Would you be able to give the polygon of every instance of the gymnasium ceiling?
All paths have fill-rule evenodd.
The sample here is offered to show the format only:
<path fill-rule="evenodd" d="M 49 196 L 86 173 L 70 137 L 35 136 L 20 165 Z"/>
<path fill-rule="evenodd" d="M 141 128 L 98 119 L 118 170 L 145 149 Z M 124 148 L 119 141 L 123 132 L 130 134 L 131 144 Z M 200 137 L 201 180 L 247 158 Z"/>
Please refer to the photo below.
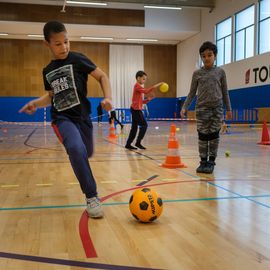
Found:
<path fill-rule="evenodd" d="M 106 37 L 110 36 L 115 40 L 110 42 L 127 43 L 126 38 L 149 38 L 159 40 L 153 44 L 176 44 L 189 37 L 195 34 L 194 31 L 174 31 L 170 32 L 159 29 L 149 29 L 138 27 L 98 26 L 98 30 L 94 25 L 74 25 L 69 25 L 68 28 L 69 32 L 76 32 L 79 36 L 84 35 L 86 29 L 91 32 L 91 36 Z M 212 10 L 215 5 L 215 0 L 108 0 L 110 1 L 102 0 L 74 0 L 77 1 L 106 2 L 108 6 L 101 8 L 118 9 L 144 10 L 144 5 L 154 5 L 163 6 L 180 7 L 184 9 L 194 9 L 198 10 L 205 9 Z M 10 20 L 12 21 L 0 21 L 0 33 L 9 33 L 9 36 L 0 36 L 0 38 L 11 38 L 34 39 L 25 35 L 27 34 L 40 34 L 43 24 L 44 23 L 32 22 L 19 22 Z M 72 4 L 66 4 L 66 0 L 0 0 L 3 3 L 47 5 L 59 6 L 59 12 L 64 9 L 67 10 L 71 6 L 75 6 Z M 80 5 L 83 7 L 88 7 L 90 6 Z M 77 40 L 75 37 L 71 39 L 72 40 Z"/>

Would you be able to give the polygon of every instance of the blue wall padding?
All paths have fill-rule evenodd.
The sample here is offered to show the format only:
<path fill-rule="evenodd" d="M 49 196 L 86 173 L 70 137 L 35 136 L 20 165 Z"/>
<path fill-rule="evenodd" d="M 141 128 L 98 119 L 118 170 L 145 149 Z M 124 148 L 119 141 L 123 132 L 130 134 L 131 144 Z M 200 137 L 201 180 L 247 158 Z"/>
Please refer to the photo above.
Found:
<path fill-rule="evenodd" d="M 230 96 L 233 108 L 263 108 L 270 107 L 270 85 L 261 85 L 263 86 L 258 86 L 242 89 L 235 89 L 230 91 Z"/>
<path fill-rule="evenodd" d="M 176 112 L 176 98 L 156 98 L 152 100 L 151 100 L 147 105 L 149 113 L 149 118 L 173 118 L 174 116 L 174 112 Z"/>
<path fill-rule="evenodd" d="M 23 97 L 0 97 L 0 120 L 4 121 L 17 122 L 40 122 L 44 121 L 44 109 L 38 109 L 36 113 L 32 115 L 28 115 L 24 113 L 19 113 L 20 108 L 22 107 L 28 102 L 35 98 Z M 46 108 L 46 117 L 47 121 L 50 121 L 50 107 Z"/>
<path fill-rule="evenodd" d="M 256 86 L 247 88 L 235 89 L 229 91 L 230 98 L 233 110 L 234 109 L 242 109 L 261 108 L 265 108 L 270 107 L 270 85 L 262 85 L 260 86 Z M 192 103 L 189 108 L 189 110 L 194 110 L 195 108 L 195 103 L 196 99 L 195 97 Z M 187 99 L 183 96 L 183 100 Z"/>
<path fill-rule="evenodd" d="M 50 107 L 46 107 L 46 112 L 44 112 L 44 109 L 38 109 L 35 114 L 31 115 L 28 115 L 24 113 L 19 113 L 18 111 L 28 102 L 33 99 L 35 99 L 34 97 L 28 98 L 30 97 L 0 97 L 0 120 L 2 121 L 19 122 L 42 122 L 46 119 L 47 122 L 51 121 L 50 111 Z M 90 98 L 92 107 L 92 116 L 95 117 L 92 121 L 97 121 L 97 109 L 96 109 L 99 103 L 102 99 L 103 98 Z M 102 120 L 104 121 L 108 121 L 108 119 L 106 111 L 104 109 L 104 115 Z"/>
<path fill-rule="evenodd" d="M 270 85 L 262 85 L 248 88 L 234 89 L 229 92 L 233 110 L 234 109 L 240 109 L 259 108 L 270 107 Z M 30 100 L 34 98 L 24 97 L 0 97 L 0 120 L 4 121 L 21 122 L 40 122 L 44 121 L 44 109 L 40 109 L 33 115 L 27 115 L 23 113 L 18 113 L 19 109 Z M 156 98 L 148 103 L 149 118 L 174 118 L 176 112 L 179 118 L 179 107 L 178 98 Z M 102 98 L 88 98 L 91 101 L 92 111 L 91 117 L 95 123 L 97 120 L 97 107 Z M 50 121 L 50 108 L 46 108 L 46 121 Z M 194 110 L 195 107 L 196 97 L 189 108 L 189 110 Z M 103 122 L 107 122 L 108 119 L 106 111 L 104 110 Z M 180 97 L 184 101 L 187 97 Z"/>

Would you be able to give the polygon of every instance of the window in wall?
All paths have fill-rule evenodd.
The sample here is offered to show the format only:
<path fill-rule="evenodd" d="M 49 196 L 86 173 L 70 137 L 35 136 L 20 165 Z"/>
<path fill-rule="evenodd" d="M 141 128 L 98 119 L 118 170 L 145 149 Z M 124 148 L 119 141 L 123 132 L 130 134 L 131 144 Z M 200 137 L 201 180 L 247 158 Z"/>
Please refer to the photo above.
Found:
<path fill-rule="evenodd" d="M 270 51 L 270 0 L 263 0 L 259 2 L 259 22 L 258 45 L 258 53 L 261 54 Z"/>
<path fill-rule="evenodd" d="M 235 59 L 236 61 L 251 57 L 254 55 L 254 30 L 255 10 L 255 6 L 253 5 L 240 12 L 235 15 Z"/>
<path fill-rule="evenodd" d="M 216 25 L 216 43 L 218 51 L 216 62 L 217 66 L 219 66 L 230 63 L 231 61 L 231 54 L 232 34 L 232 19 L 231 17 L 221 22 Z"/>

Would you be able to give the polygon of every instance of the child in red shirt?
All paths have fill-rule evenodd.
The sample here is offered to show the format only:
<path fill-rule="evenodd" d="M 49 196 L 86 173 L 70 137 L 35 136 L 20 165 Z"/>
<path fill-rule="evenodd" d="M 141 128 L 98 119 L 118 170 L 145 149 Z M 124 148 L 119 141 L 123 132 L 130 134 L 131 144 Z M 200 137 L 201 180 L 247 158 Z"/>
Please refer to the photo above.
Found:
<path fill-rule="evenodd" d="M 147 74 L 143 71 L 138 71 L 136 74 L 136 83 L 134 86 L 132 100 L 131 108 L 132 120 L 132 124 L 128 139 L 126 143 L 125 148 L 131 150 L 136 150 L 138 146 L 139 149 L 146 149 L 141 143 L 141 142 L 145 135 L 148 126 L 146 120 L 142 111 L 143 104 L 147 103 L 154 98 L 154 96 L 150 96 L 146 99 L 143 98 L 144 94 L 148 94 L 161 85 L 164 82 L 161 82 L 150 87 L 146 89 L 144 88 L 144 84 L 147 78 Z M 131 145 L 136 136 L 138 128 L 139 125 L 141 127 L 140 128 L 138 136 L 135 145 L 136 147 L 135 147 Z"/>

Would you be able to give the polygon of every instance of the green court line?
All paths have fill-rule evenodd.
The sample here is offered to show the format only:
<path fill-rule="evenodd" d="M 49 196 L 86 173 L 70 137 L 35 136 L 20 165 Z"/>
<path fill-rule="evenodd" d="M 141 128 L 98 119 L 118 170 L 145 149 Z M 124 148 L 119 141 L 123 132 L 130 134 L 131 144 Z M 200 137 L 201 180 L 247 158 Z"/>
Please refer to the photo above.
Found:
<path fill-rule="evenodd" d="M 242 196 L 237 196 L 217 197 L 196 198 L 186 199 L 179 199 L 167 200 L 163 200 L 164 203 L 188 202 L 207 201 L 224 200 L 237 199 L 241 199 L 262 198 L 270 198 L 270 194 L 265 194 L 267 195 L 262 195 Z M 14 211 L 26 210 L 47 209 L 53 209 L 70 208 L 74 208 L 85 207 L 85 204 L 77 204 L 75 205 L 59 205 L 39 206 L 19 207 L 14 207 L 0 208 L 0 211 Z M 101 205 L 105 206 L 122 205 L 126 205 L 130 203 L 128 202 L 114 202 L 110 203 L 104 203 Z"/>

